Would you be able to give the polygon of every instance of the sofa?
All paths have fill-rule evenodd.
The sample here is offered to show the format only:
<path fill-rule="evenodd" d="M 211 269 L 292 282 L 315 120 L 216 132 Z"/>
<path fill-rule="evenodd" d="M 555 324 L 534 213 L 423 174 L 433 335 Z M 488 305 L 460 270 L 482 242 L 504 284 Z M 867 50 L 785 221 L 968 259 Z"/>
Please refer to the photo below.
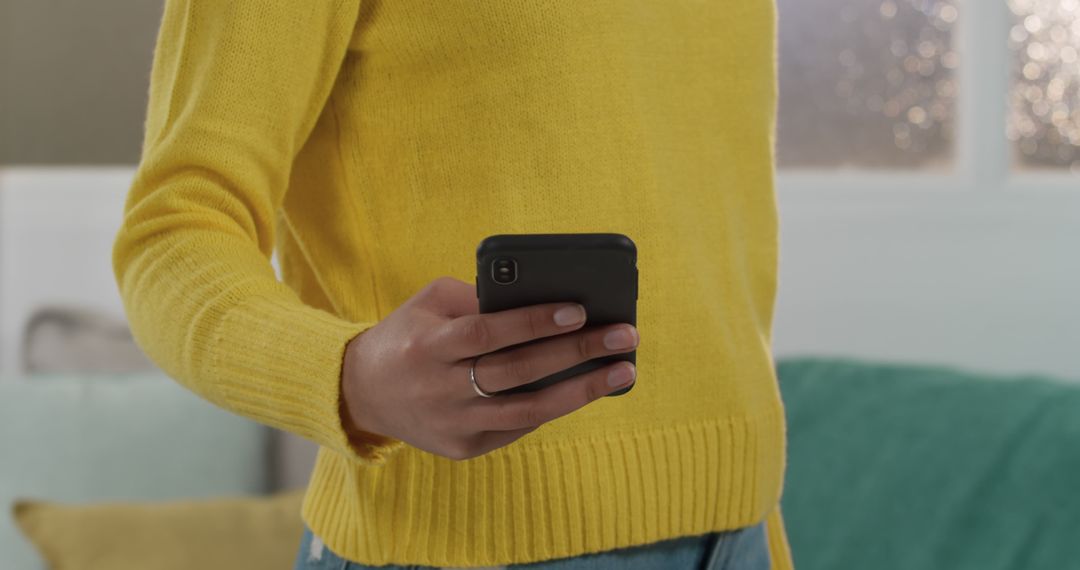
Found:
<path fill-rule="evenodd" d="M 873 569 L 882 570 L 1030 570 L 1080 568 L 1080 383 L 1029 376 L 1007 377 L 973 373 L 943 367 L 861 362 L 841 359 L 799 358 L 782 360 L 777 366 L 788 419 L 789 444 L 785 494 L 782 501 L 795 565 L 800 570 Z"/>
<path fill-rule="evenodd" d="M 782 506 L 796 567 L 801 570 L 850 569 L 983 570 L 1080 568 L 1080 384 L 1035 377 L 998 377 L 940 367 L 867 362 L 830 358 L 780 359 L 778 370 L 788 422 L 788 469 Z M 20 520 L 56 568 L 94 567 L 72 563 L 92 545 L 99 557 L 109 553 L 107 523 L 124 530 L 111 554 L 136 540 L 146 548 L 135 566 L 145 570 L 193 567 L 176 548 L 187 540 L 231 545 L 216 559 L 212 546 L 203 548 L 200 568 L 245 568 L 235 560 L 241 546 L 272 542 L 278 565 L 255 563 L 258 557 L 238 557 L 260 568 L 291 567 L 288 555 L 299 541 L 298 494 L 266 496 L 276 490 L 267 464 L 271 442 L 266 429 L 216 409 L 157 373 L 78 375 L 66 373 L 0 381 L 0 506 L 9 513 L 16 497 L 40 500 L 30 509 L 21 502 Z M 0 568 L 39 570 L 44 565 L 7 517 L 0 524 Z M 213 537 L 198 533 L 201 517 L 218 522 Z M 153 546 L 162 534 L 172 534 L 171 548 Z"/>

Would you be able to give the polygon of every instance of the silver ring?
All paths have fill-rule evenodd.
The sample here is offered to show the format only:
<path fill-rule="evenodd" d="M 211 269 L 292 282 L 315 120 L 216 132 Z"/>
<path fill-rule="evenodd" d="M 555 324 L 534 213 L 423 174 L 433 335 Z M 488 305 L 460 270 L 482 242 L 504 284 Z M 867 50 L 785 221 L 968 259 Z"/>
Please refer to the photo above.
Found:
<path fill-rule="evenodd" d="M 475 367 L 480 357 L 479 356 L 474 358 L 469 370 L 469 380 L 475 392 L 481 397 L 488 398 L 495 396 L 495 394 L 485 392 L 485 391 L 480 388 L 477 382 Z"/>

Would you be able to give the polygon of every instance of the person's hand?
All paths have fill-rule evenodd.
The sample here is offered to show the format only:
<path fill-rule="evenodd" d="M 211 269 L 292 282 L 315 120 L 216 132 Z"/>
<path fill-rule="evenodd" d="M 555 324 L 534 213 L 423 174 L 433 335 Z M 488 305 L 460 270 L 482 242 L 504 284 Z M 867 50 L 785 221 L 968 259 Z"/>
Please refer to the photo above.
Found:
<path fill-rule="evenodd" d="M 543 304 L 480 315 L 474 285 L 446 277 L 435 280 L 376 325 L 353 338 L 346 350 L 342 373 L 343 421 L 353 428 L 397 438 L 420 449 L 455 460 L 468 459 L 505 446 L 551 420 L 574 411 L 595 400 L 632 383 L 636 372 L 632 363 L 620 361 L 535 391 L 482 397 L 470 385 L 469 369 L 474 357 L 485 355 L 476 365 L 477 384 L 487 394 L 526 384 L 593 358 L 634 350 L 639 339 L 636 329 L 628 324 L 583 328 L 586 318 L 583 306 L 573 303 Z M 486 354 L 499 349 L 542 337 L 550 337 L 527 346 Z"/>

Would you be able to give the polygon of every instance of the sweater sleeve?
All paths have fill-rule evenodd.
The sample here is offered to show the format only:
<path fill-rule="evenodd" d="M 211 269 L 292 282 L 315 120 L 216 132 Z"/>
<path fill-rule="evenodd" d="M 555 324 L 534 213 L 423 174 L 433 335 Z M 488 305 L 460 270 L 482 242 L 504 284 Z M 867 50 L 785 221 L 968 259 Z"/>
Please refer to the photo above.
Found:
<path fill-rule="evenodd" d="M 113 267 L 127 316 L 138 344 L 168 374 L 209 401 L 248 418 L 303 436 L 356 461 L 379 464 L 404 442 L 377 434 L 348 430 L 342 425 L 340 381 L 342 361 L 348 341 L 376 323 L 352 322 L 304 304 L 292 290 L 276 278 L 271 263 L 276 212 L 282 204 L 294 157 L 312 130 L 332 88 L 358 17 L 359 0 L 324 0 L 269 2 L 258 0 L 167 0 L 154 54 L 142 156 L 125 204 L 124 219 L 113 246 Z"/>

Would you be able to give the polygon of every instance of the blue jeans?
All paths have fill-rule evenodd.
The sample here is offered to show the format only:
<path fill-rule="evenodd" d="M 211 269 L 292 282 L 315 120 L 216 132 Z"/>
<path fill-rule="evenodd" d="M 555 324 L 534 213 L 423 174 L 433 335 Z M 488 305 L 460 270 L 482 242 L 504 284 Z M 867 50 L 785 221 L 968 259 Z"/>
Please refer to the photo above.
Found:
<path fill-rule="evenodd" d="M 764 523 L 754 526 L 737 530 L 676 538 L 644 545 L 578 556 L 503 567 L 488 567 L 512 570 L 705 570 L 768 570 L 771 566 Z M 346 561 L 333 553 L 306 528 L 293 570 L 432 570 L 437 567 L 392 565 L 374 566 Z"/>

